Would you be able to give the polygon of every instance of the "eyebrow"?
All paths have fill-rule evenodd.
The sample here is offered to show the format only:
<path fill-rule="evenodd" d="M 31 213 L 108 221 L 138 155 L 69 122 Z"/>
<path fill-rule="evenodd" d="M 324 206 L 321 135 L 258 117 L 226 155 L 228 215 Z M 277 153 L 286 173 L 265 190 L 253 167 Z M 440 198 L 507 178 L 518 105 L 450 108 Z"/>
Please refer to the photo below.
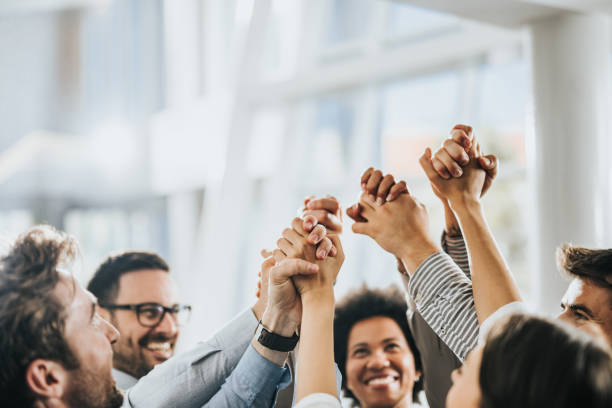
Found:
<path fill-rule="evenodd" d="M 363 343 L 358 343 L 354 345 L 350 348 L 352 350 L 358 347 L 365 347 L 369 346 L 369 344 L 365 342 L 361 342 Z M 394 341 L 396 341 L 399 339 L 396 337 L 391 337 L 389 338 L 383 339 L 381 342 L 382 344 L 387 343 Z"/>
<path fill-rule="evenodd" d="M 562 303 L 561 305 L 562 307 L 566 307 L 575 312 L 581 311 L 591 318 L 593 319 L 595 317 L 594 314 L 589 308 L 582 304 L 570 304 Z"/>

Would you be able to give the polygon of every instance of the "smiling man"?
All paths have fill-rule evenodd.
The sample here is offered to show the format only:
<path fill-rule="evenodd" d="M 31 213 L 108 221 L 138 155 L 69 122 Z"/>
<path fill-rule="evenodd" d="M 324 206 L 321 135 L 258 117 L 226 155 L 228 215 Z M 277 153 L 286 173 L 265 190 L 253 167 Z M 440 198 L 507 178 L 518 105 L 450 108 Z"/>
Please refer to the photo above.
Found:
<path fill-rule="evenodd" d="M 118 331 L 100 316 L 94 297 L 80 286 L 69 273 L 58 267 L 69 263 L 79 250 L 76 241 L 47 227 L 38 227 L 21 236 L 6 255 L 0 258 L 0 361 L 0 392 L 2 396 L 2 406 L 7 408 L 52 406 L 60 407 L 119 408 L 122 404 L 123 396 L 116 386 L 111 373 L 111 344 L 118 339 Z"/>
<path fill-rule="evenodd" d="M 121 334 L 119 340 L 113 344 L 113 374 L 119 387 L 124 390 L 131 387 L 157 365 L 172 357 L 179 334 L 180 326 L 188 320 L 191 309 L 188 305 L 177 304 L 177 288 L 169 273 L 169 267 L 161 257 L 153 253 L 132 251 L 110 256 L 99 267 L 88 285 L 88 290 L 96 296 L 101 307 L 100 314 L 114 325 Z"/>

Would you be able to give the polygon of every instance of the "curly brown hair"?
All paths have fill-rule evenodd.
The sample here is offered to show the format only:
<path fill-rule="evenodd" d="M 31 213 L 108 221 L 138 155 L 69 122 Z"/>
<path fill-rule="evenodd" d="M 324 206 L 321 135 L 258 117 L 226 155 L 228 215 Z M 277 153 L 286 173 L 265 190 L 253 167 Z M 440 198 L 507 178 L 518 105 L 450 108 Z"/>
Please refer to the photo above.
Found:
<path fill-rule="evenodd" d="M 407 315 L 407 304 L 401 291 L 394 284 L 386 289 L 370 289 L 365 286 L 348 294 L 338 303 L 335 310 L 334 327 L 334 353 L 335 359 L 342 376 L 342 387 L 345 397 L 351 399 L 355 405 L 359 403 L 356 398 L 346 386 L 346 360 L 349 334 L 353 326 L 360 321 L 373 317 L 382 316 L 391 318 L 397 323 L 404 335 L 414 359 L 416 370 L 422 370 L 420 355 L 408 324 Z M 415 402 L 419 401 L 418 394 L 423 388 L 423 376 L 414 384 L 412 397 Z"/>
<path fill-rule="evenodd" d="M 0 349 L 0 393 L 3 397 L 3 407 L 30 407 L 34 402 L 34 397 L 25 381 L 25 374 L 31 362 L 39 358 L 59 362 L 68 369 L 75 369 L 79 367 L 78 361 L 69 346 L 64 335 L 66 299 L 58 299 L 53 290 L 61 279 L 57 267 L 73 260 L 78 252 L 78 246 L 75 240 L 49 226 L 36 226 L 19 237 L 5 256 L 0 259 Z"/>

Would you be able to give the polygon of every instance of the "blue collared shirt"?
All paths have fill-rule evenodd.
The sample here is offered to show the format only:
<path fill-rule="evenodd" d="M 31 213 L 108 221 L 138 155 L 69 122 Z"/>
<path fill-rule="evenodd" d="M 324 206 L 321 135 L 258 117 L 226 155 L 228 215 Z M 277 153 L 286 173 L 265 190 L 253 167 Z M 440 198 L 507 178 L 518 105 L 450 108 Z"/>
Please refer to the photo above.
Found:
<path fill-rule="evenodd" d="M 274 405 L 278 391 L 291 383 L 291 375 L 288 366 L 280 367 L 261 356 L 250 344 L 236 367 L 218 392 L 203 406 L 208 408 L 245 407 L 254 407 L 269 408 Z"/>

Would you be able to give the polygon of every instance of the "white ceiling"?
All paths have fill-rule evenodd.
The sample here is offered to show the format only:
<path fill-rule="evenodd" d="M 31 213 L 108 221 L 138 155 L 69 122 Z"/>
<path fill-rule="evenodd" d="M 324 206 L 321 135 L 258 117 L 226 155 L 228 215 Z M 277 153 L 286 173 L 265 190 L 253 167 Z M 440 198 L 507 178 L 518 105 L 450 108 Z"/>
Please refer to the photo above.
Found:
<path fill-rule="evenodd" d="M 567 11 L 594 12 L 612 13 L 612 0 L 400 0 L 406 3 L 425 8 L 452 14 L 460 17 L 509 28 L 517 28 L 531 21 L 543 18 Z"/>
<path fill-rule="evenodd" d="M 109 0 L 0 0 L 0 16 L 7 15 L 21 14 L 39 12 L 44 12 L 75 8 L 92 7 L 101 7 L 109 4 Z"/>

